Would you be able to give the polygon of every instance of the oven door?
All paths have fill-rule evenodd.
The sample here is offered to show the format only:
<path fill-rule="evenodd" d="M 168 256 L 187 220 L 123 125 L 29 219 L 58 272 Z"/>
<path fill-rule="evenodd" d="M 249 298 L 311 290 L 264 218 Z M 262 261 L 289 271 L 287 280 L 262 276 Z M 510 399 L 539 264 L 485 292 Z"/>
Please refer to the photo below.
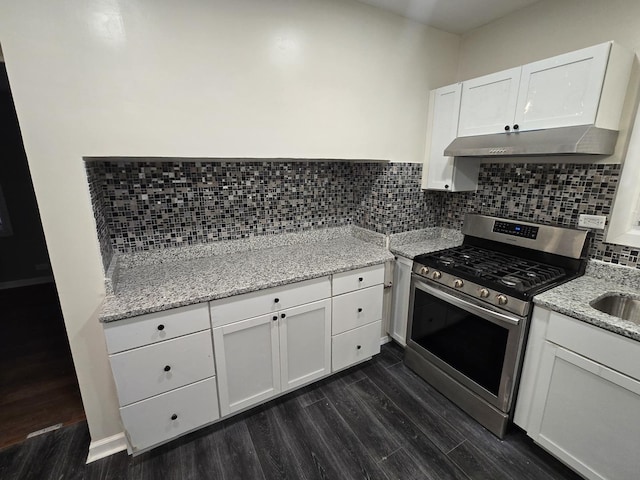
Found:
<path fill-rule="evenodd" d="M 439 285 L 413 274 L 412 278 L 407 346 L 418 353 L 434 366 L 441 370 L 492 405 L 505 412 L 510 410 L 526 326 L 527 318 L 491 309 L 472 298 L 464 298 Z"/>

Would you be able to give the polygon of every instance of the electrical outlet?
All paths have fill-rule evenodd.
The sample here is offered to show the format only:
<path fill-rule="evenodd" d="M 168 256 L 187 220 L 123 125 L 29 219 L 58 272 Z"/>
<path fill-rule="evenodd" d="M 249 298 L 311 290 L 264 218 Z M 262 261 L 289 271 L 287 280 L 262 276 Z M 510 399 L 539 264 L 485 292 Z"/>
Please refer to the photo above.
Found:
<path fill-rule="evenodd" d="M 580 214 L 579 217 L 578 226 L 581 227 L 593 229 L 597 229 L 601 230 L 605 228 L 606 222 L 606 216 L 596 215 L 592 215 Z"/>

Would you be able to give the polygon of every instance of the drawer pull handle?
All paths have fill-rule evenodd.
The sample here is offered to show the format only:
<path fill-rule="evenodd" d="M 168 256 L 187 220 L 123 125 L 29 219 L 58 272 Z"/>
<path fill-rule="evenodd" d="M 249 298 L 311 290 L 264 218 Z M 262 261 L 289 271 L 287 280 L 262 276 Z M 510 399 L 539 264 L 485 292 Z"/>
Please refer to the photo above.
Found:
<path fill-rule="evenodd" d="M 361 349 L 361 345 L 357 345 L 357 350 L 360 350 Z"/>
<path fill-rule="evenodd" d="M 363 277 L 359 277 L 358 281 L 361 282 L 364 280 Z"/>
<path fill-rule="evenodd" d="M 279 298 L 275 298 L 274 301 L 274 303 L 279 303 L 280 299 L 279 301 Z"/>
<path fill-rule="evenodd" d="M 278 318 L 277 315 L 274 315 L 272 318 L 273 321 L 277 321 Z"/>
<path fill-rule="evenodd" d="M 285 312 L 284 314 L 283 312 L 281 315 L 281 319 L 282 317 L 284 319 L 286 316 Z"/>
<path fill-rule="evenodd" d="M 164 330 L 165 326 L 162 324 L 161 324 L 157 326 L 157 329 L 160 331 Z"/>
<path fill-rule="evenodd" d="M 363 308 L 358 308 L 358 312 L 361 313 L 363 310 Z"/>
<path fill-rule="evenodd" d="M 167 365 L 164 367 L 164 371 L 167 372 L 169 372 L 171 370 L 171 366 Z"/>
<path fill-rule="evenodd" d="M 177 414 L 172 414 L 171 418 L 170 416 L 171 420 L 176 420 L 178 418 Z"/>

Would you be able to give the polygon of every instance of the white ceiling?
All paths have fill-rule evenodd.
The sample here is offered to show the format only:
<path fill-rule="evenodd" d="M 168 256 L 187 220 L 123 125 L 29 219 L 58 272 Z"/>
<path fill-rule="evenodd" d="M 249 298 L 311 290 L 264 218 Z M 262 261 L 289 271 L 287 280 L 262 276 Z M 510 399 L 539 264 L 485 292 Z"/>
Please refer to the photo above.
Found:
<path fill-rule="evenodd" d="M 462 34 L 534 3 L 540 0 L 358 0 L 358 1 L 387 10 L 436 28 L 453 33 Z"/>

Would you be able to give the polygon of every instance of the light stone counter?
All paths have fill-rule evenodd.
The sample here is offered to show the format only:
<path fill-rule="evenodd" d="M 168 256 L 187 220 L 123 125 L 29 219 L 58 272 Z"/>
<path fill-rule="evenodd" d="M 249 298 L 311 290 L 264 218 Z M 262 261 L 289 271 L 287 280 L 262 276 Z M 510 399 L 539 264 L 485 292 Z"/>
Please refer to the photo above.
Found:
<path fill-rule="evenodd" d="M 437 227 L 433 227 L 424 229 L 390 235 L 390 251 L 396 255 L 399 255 L 409 259 L 413 259 L 417 256 L 428 253 L 457 246 L 463 243 L 463 234 L 458 230 L 448 229 Z"/>
<path fill-rule="evenodd" d="M 640 325 L 604 313 L 590 306 L 590 303 L 608 293 L 619 293 L 640 299 L 640 269 L 612 265 L 608 263 L 592 260 L 588 264 L 586 275 L 538 295 L 534 299 L 535 304 L 633 339 L 640 342 Z"/>
<path fill-rule="evenodd" d="M 341 227 L 300 234 L 256 237 L 248 241 L 234 245 L 230 241 L 223 245 L 209 245 L 168 249 L 162 251 L 123 255 L 119 262 L 117 281 L 113 283 L 113 293 L 107 294 L 101 310 L 100 321 L 108 322 L 149 313 L 264 289 L 382 263 L 394 258 L 384 246 L 384 236 L 353 227 Z"/>

